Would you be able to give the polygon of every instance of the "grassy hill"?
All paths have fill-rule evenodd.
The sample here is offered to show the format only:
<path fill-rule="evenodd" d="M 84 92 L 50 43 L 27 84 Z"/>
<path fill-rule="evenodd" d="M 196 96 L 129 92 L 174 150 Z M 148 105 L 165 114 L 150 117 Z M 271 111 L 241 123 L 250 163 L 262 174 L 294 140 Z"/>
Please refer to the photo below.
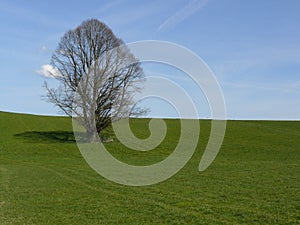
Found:
<path fill-rule="evenodd" d="M 62 117 L 52 117 L 16 114 L 0 112 L 0 224 L 300 224 L 300 185 L 299 180 L 300 168 L 299 164 L 300 154 L 300 122 L 240 121 L 229 121 L 223 147 L 213 164 L 204 172 L 198 172 L 198 165 L 207 141 L 210 129 L 210 121 L 200 121 L 201 127 L 200 143 L 193 157 L 181 171 L 167 181 L 152 186 L 142 187 L 131 187 L 115 184 L 101 177 L 89 167 L 80 154 L 73 137 L 70 119 Z M 105 144 L 115 157 L 132 164 L 145 165 L 164 159 L 173 149 L 180 134 L 180 125 L 178 120 L 166 120 L 168 128 L 167 138 L 158 148 L 149 152 L 136 152 L 125 148 L 117 141 Z M 134 119 L 131 127 L 136 135 L 142 137 L 149 135 L 147 119 Z"/>

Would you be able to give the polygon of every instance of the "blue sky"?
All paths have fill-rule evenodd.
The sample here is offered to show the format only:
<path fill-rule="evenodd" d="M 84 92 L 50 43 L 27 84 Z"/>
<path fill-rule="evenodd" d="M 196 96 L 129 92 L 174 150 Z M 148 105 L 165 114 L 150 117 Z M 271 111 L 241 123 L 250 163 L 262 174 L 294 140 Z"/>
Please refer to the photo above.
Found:
<path fill-rule="evenodd" d="M 117 36 L 128 42 L 152 39 L 170 41 L 185 46 L 201 57 L 209 66 L 215 74 L 223 90 L 227 108 L 227 116 L 231 119 L 300 119 L 300 1 L 280 1 L 204 0 L 140 1 L 136 0 L 96 1 L 50 1 L 30 0 L 26 1 L 0 0 L 0 26 L 1 30 L 0 41 L 0 110 L 40 114 L 57 114 L 58 110 L 50 104 L 43 101 L 41 97 L 45 92 L 42 86 L 44 78 L 37 73 L 41 66 L 49 63 L 52 52 L 56 47 L 62 35 L 68 30 L 76 27 L 84 20 L 91 18 L 96 18 L 106 23 Z M 173 116 L 173 112 L 168 104 L 157 101 L 144 102 L 151 106 L 152 110 L 151 116 Z M 198 102 L 199 114 L 203 117 L 210 116 L 202 93 L 187 84 L 187 88 Z M 176 74 L 174 81 L 184 75 Z"/>

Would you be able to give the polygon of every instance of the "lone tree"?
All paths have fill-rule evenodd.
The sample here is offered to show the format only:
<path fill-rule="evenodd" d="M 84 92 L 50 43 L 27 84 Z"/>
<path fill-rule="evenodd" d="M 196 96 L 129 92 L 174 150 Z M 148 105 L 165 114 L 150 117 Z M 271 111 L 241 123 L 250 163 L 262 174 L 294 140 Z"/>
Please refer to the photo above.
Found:
<path fill-rule="evenodd" d="M 98 132 L 99 134 L 113 122 L 124 117 L 143 114 L 145 110 L 133 107 L 135 104 L 133 97 L 134 93 L 139 90 L 138 82 L 143 80 L 143 71 L 140 64 L 124 44 L 122 40 L 116 37 L 113 33 L 110 28 L 103 23 L 95 19 L 91 19 L 84 22 L 74 30 L 70 30 L 65 33 L 52 57 L 51 64 L 58 73 L 53 75 L 59 82 L 58 88 L 50 88 L 46 81 L 44 85 L 47 91 L 47 100 L 57 106 L 66 114 L 71 117 L 80 118 L 80 121 L 86 130 L 90 141 L 96 141 L 98 137 L 94 135 Z"/>

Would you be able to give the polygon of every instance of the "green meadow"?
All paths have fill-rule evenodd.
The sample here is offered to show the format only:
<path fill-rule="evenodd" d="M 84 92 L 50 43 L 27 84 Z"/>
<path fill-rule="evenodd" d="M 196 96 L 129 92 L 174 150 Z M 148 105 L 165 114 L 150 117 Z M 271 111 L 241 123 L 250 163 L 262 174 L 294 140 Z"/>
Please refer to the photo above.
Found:
<path fill-rule="evenodd" d="M 300 122 L 274 121 L 228 121 L 224 143 L 217 157 L 208 169 L 203 172 L 198 172 L 198 166 L 209 137 L 210 127 L 210 120 L 200 120 L 201 131 L 199 144 L 192 158 L 181 171 L 166 181 L 151 186 L 133 187 L 116 184 L 102 177 L 90 168 L 81 155 L 73 138 L 71 119 L 63 117 L 40 116 L 0 112 L 0 224 L 158 224 L 300 224 Z M 148 152 L 131 151 L 116 140 L 105 145 L 116 158 L 133 165 L 148 165 L 162 160 L 170 154 L 176 145 L 180 134 L 180 120 L 168 119 L 166 123 L 168 128 L 167 136 L 157 148 Z M 144 138 L 150 134 L 148 127 L 149 119 L 132 119 L 131 128 L 137 137 Z"/>

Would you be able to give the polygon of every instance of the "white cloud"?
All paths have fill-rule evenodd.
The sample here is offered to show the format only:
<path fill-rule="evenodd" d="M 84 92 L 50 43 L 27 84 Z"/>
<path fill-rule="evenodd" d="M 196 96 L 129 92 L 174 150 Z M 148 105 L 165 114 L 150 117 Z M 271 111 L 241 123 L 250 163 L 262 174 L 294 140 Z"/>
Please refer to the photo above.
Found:
<path fill-rule="evenodd" d="M 46 64 L 44 65 L 42 65 L 40 69 L 37 71 L 36 71 L 39 75 L 50 78 L 57 78 L 61 76 L 61 75 L 57 68 L 53 67 L 52 65 Z"/>
<path fill-rule="evenodd" d="M 160 30 L 166 27 L 170 26 L 174 26 L 179 23 L 191 16 L 201 9 L 207 4 L 209 0 L 194 0 L 192 1 L 191 1 L 184 7 L 180 10 L 175 13 L 164 21 L 159 27 L 158 30 Z"/>

